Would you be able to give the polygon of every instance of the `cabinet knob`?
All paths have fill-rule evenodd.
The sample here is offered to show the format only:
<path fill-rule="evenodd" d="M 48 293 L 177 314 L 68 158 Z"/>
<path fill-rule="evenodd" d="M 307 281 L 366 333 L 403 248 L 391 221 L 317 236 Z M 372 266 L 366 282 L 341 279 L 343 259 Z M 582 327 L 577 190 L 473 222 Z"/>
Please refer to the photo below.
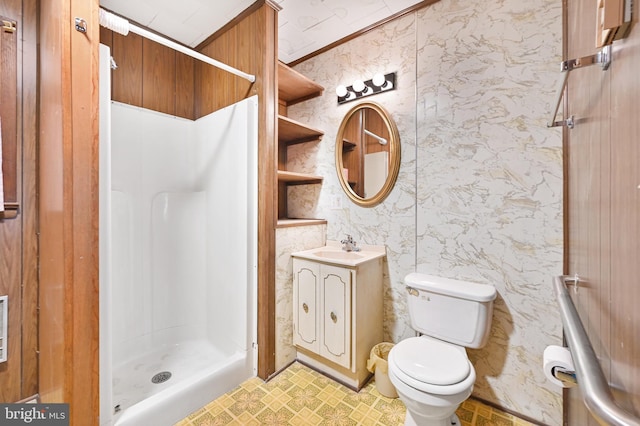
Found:
<path fill-rule="evenodd" d="M 337 321 L 337 315 L 333 312 L 331 312 L 330 315 L 331 321 L 332 319 L 333 323 L 336 323 Z"/>
<path fill-rule="evenodd" d="M 304 302 L 302 306 L 305 313 L 309 313 L 308 312 L 309 309 L 307 304 L 305 303 Z"/>

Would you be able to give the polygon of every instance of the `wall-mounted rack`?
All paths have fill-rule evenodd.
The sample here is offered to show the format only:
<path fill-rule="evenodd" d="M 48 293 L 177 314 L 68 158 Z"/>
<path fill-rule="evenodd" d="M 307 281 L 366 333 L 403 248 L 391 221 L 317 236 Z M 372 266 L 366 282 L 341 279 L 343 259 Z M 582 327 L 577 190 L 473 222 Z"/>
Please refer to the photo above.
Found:
<path fill-rule="evenodd" d="M 4 296 L 0 296 L 0 363 L 8 361 L 7 360 L 8 353 L 7 348 L 7 344 L 8 338 L 7 334 L 8 328 L 8 295 Z"/>
<path fill-rule="evenodd" d="M 633 0 L 603 0 L 597 2 L 597 17 L 596 21 L 597 25 L 596 34 L 596 47 L 601 47 L 612 43 L 617 40 L 627 37 L 630 31 L 632 23 L 632 18 Z"/>
<path fill-rule="evenodd" d="M 564 94 L 569 73 L 575 69 L 582 68 L 593 65 L 599 64 L 604 72 L 610 67 L 612 56 L 612 48 L 610 44 L 602 48 L 598 53 L 580 58 L 563 61 L 561 65 L 562 78 L 557 91 L 555 107 L 551 119 L 547 124 L 547 127 L 567 126 L 569 128 L 574 128 L 574 117 L 572 116 L 556 122 L 556 117 Z"/>
<path fill-rule="evenodd" d="M 1 165 L 0 176 L 1 181 L 0 190 L 4 192 L 0 198 L 3 208 L 0 212 L 0 220 L 16 218 L 19 211 L 19 192 L 20 182 L 19 169 L 20 153 L 18 137 L 18 120 L 17 113 L 18 109 L 17 86 L 18 76 L 17 21 L 9 18 L 0 16 L 0 77 L 0 94 L 2 98 L 0 105 L 1 128 L 0 133 L 0 151 Z"/>
<path fill-rule="evenodd" d="M 5 202 L 4 205 L 4 211 L 0 212 L 0 219 L 11 219 L 17 217 L 17 215 L 19 211 L 19 203 L 15 202 Z"/>

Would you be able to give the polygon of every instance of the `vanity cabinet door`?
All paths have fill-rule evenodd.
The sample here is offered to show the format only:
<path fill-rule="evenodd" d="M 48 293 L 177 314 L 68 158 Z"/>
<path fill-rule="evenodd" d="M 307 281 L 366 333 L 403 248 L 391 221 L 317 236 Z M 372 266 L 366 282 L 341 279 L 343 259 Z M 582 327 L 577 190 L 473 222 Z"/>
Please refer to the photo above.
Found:
<path fill-rule="evenodd" d="M 298 346 L 308 349 L 316 353 L 319 353 L 319 328 L 317 322 L 319 305 L 318 301 L 319 291 L 318 287 L 320 280 L 319 264 L 302 260 L 294 259 L 293 266 L 294 277 L 293 294 L 293 308 L 294 324 L 293 343 Z"/>
<path fill-rule="evenodd" d="M 349 269 L 326 265 L 322 265 L 320 269 L 321 278 L 320 295 L 322 309 L 320 317 L 320 355 L 346 368 L 350 368 L 351 353 L 351 273 Z"/>

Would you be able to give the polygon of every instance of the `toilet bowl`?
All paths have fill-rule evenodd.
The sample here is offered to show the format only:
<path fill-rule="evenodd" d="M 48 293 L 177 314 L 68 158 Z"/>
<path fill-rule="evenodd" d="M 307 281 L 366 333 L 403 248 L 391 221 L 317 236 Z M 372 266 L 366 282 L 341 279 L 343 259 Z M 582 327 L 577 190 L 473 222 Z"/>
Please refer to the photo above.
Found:
<path fill-rule="evenodd" d="M 400 397 L 407 407 L 406 425 L 437 426 L 451 426 L 460 424 L 455 412 L 458 406 L 471 395 L 476 376 L 474 368 L 468 359 L 464 348 L 434 339 L 427 336 L 423 336 L 403 340 L 393 348 L 388 357 L 389 369 L 389 377 Z"/>
<path fill-rule="evenodd" d="M 403 340 L 393 347 L 388 356 L 388 374 L 407 410 L 405 421 L 406 426 L 444 426 L 461 425 L 455 413 L 460 404 L 470 396 L 476 379 L 476 371 L 467 356 L 466 348 L 479 348 L 485 345 L 489 334 L 492 316 L 493 302 L 497 294 L 494 286 L 415 273 L 405 276 L 408 299 L 408 306 L 412 327 L 423 335 Z"/>

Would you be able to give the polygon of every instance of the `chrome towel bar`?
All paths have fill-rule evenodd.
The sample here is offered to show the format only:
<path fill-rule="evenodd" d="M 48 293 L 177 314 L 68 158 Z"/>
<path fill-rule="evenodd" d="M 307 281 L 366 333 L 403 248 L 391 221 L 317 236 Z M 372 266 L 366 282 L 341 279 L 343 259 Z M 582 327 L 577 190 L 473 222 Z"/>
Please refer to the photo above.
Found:
<path fill-rule="evenodd" d="M 565 337 L 571 353 L 577 376 L 577 382 L 583 396 L 584 403 L 595 419 L 602 425 L 640 426 L 640 419 L 618 406 L 613 398 L 609 385 L 605 378 L 596 355 L 566 286 L 566 281 L 574 281 L 577 286 L 576 278 L 567 276 L 554 276 L 553 281 L 555 290 L 560 309 L 564 330 Z"/>
<path fill-rule="evenodd" d="M 568 78 L 569 72 L 575 69 L 584 67 L 596 64 L 600 64 L 603 70 L 604 71 L 608 69 L 611 63 L 612 53 L 611 54 L 612 48 L 610 44 L 602 48 L 599 52 L 593 55 L 564 61 L 561 64 L 562 78 L 558 87 L 556 97 L 557 101 L 556 101 L 551 120 L 547 123 L 547 127 L 555 127 L 565 125 L 570 128 L 574 128 L 574 123 L 573 116 L 566 118 L 561 121 L 556 121 L 556 118 L 564 92 Z"/>

